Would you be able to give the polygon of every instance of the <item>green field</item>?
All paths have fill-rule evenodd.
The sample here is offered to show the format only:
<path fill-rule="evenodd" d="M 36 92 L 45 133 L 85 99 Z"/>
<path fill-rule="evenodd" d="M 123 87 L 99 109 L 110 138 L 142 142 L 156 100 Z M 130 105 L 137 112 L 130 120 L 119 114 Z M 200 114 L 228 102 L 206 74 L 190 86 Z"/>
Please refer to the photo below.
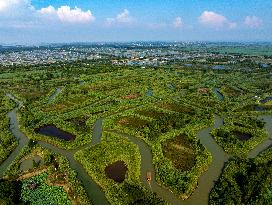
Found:
<path fill-rule="evenodd" d="M 168 202 L 166 197 L 182 201 L 194 196 L 195 190 L 199 188 L 200 179 L 213 163 L 212 149 L 203 145 L 201 131 L 213 125 L 217 116 L 223 118 L 223 125 L 209 130 L 212 136 L 211 140 L 223 149 L 229 160 L 210 197 L 210 204 L 217 204 L 234 202 L 238 204 L 246 202 L 271 200 L 270 194 L 271 187 L 263 189 L 252 198 L 250 194 L 257 186 L 250 184 L 257 182 L 268 187 L 268 182 L 262 181 L 261 177 L 270 177 L 269 160 L 265 162 L 267 154 L 263 154 L 255 159 L 248 159 L 248 154 L 260 144 L 266 141 L 269 134 L 265 128 L 265 123 L 257 117 L 271 114 L 270 104 L 262 105 L 259 100 L 272 95 L 272 87 L 270 70 L 255 68 L 250 72 L 242 70 L 228 70 L 198 69 L 175 65 L 160 66 L 155 68 L 149 67 L 114 66 L 110 64 L 92 64 L 81 62 L 76 62 L 69 64 L 59 64 L 2 68 L 0 79 L 1 112 L 0 117 L 0 165 L 5 160 L 16 147 L 16 141 L 9 129 L 9 119 L 6 114 L 16 107 L 14 101 L 6 96 L 7 92 L 23 103 L 16 113 L 18 127 L 10 129 L 16 132 L 20 131 L 31 141 L 24 145 L 20 152 L 3 172 L 0 167 L 0 174 L 4 176 L 4 183 L 11 183 L 25 174 L 19 170 L 22 161 L 37 155 L 41 157 L 45 163 L 41 165 L 34 164 L 28 172 L 33 173 L 43 168 L 47 170 L 22 181 L 21 199 L 32 204 L 75 204 L 74 200 L 81 204 L 97 203 L 101 198 L 111 204 L 164 204 Z M 108 177 L 105 172 L 106 167 L 121 160 L 128 168 L 124 182 L 118 183 Z M 38 129 L 50 125 L 76 137 L 72 140 L 66 141 L 52 135 L 37 133 Z M 234 178 L 241 164 L 242 169 L 239 173 L 249 178 Z M 153 173 L 149 186 L 146 177 L 148 170 Z M 70 192 L 59 186 L 53 184 L 69 184 Z M 38 184 L 37 189 L 30 190 L 28 185 L 33 182 Z M 246 180 L 245 188 L 238 186 L 240 180 Z M 250 179 L 260 170 L 257 181 Z M 223 197 L 222 190 L 226 190 L 229 196 Z M 214 90 L 216 89 L 223 95 L 223 100 Z M 227 187 L 228 183 L 234 183 L 233 187 Z M 0 195 L 2 201 L 7 199 Z M 147 165 L 146 159 L 150 159 Z M 67 177 L 62 181 L 63 176 Z"/>

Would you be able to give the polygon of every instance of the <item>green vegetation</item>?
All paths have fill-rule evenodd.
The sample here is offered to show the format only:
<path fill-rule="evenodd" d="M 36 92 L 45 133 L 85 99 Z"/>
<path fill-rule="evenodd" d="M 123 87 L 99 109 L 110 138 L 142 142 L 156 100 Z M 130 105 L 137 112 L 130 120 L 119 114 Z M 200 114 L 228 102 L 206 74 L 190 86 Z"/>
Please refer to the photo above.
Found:
<path fill-rule="evenodd" d="M 42 174 L 22 181 L 22 183 L 21 198 L 24 203 L 28 204 L 45 205 L 56 204 L 71 205 L 71 203 L 68 198 L 67 194 L 62 187 L 51 186 L 47 185 L 46 181 L 48 176 L 48 174 L 44 173 Z"/>
<path fill-rule="evenodd" d="M 196 133 L 202 128 L 211 124 L 212 122 L 212 117 L 209 111 L 203 110 L 197 106 L 190 106 L 182 100 L 172 100 L 172 102 L 159 100 L 161 102 L 157 102 L 129 110 L 120 114 L 115 115 L 110 118 L 107 118 L 104 122 L 104 127 L 136 136 L 142 139 L 148 144 L 152 151 L 153 157 L 153 164 L 155 165 L 156 173 L 156 179 L 160 184 L 169 188 L 177 195 L 181 198 L 185 199 L 189 197 L 196 187 L 199 176 L 208 168 L 208 165 L 211 161 L 211 157 L 207 150 L 204 148 L 196 138 Z M 180 138 L 177 136 L 184 136 L 184 147 L 179 147 L 180 149 L 171 149 L 172 153 L 170 153 L 171 146 L 166 147 L 167 141 L 171 141 Z M 187 151 L 191 152 L 191 159 L 187 152 L 187 156 L 181 157 Z M 178 164 L 177 160 L 184 159 L 183 164 Z M 185 147 L 189 148 L 185 151 L 184 151 Z"/>
<path fill-rule="evenodd" d="M 162 147 L 164 156 L 169 159 L 170 159 L 174 167 L 179 170 L 183 171 L 187 171 L 189 170 L 195 165 L 196 161 L 195 145 L 191 142 L 188 140 L 186 136 L 180 135 L 182 136 L 178 136 L 173 139 L 167 140 L 164 142 Z"/>
<path fill-rule="evenodd" d="M 144 188 L 139 179 L 140 175 L 140 167 L 141 161 L 140 154 L 138 150 L 137 146 L 132 143 L 126 138 L 122 138 L 113 134 L 109 133 L 105 133 L 100 144 L 90 148 L 80 151 L 76 153 L 75 157 L 84 167 L 87 171 L 90 176 L 98 183 L 106 194 L 106 196 L 111 204 L 156 204 L 162 204 L 164 203 L 153 194 L 149 191 Z M 113 163 L 119 161 L 123 161 L 126 165 L 128 169 L 126 177 L 124 182 L 120 183 L 116 182 L 112 179 L 108 178 L 105 172 L 105 168 Z"/>
<path fill-rule="evenodd" d="M 22 183 L 17 181 L 0 180 L 0 203 L 4 205 L 15 205 L 20 203 L 20 192 L 22 185 Z"/>
<path fill-rule="evenodd" d="M 12 109 L 14 105 L 3 92 L 2 93 L 0 89 L 0 164 L 7 158 L 12 151 L 17 145 L 16 139 L 13 137 L 9 129 L 9 120 L 7 116 L 7 113 L 12 110 Z"/>
<path fill-rule="evenodd" d="M 214 130 L 212 132 L 213 137 L 215 138 L 218 144 L 222 146 L 227 153 L 240 156 L 246 156 L 250 150 L 251 150 L 264 140 L 267 136 L 267 132 L 265 131 L 263 122 L 251 116 L 244 116 L 242 115 L 238 116 L 234 115 L 230 117 L 224 119 L 224 126 Z"/>
<path fill-rule="evenodd" d="M 189 131 L 190 129 L 196 131 L 197 128 L 188 128 L 178 131 L 173 131 L 164 135 L 162 135 L 160 141 L 151 146 L 154 155 L 153 162 L 157 174 L 156 179 L 163 185 L 170 188 L 176 195 L 183 199 L 187 199 L 193 192 L 197 186 L 197 182 L 202 173 L 207 170 L 209 165 L 211 161 L 211 155 L 197 139 L 196 141 L 196 135 L 193 131 Z"/>
<path fill-rule="evenodd" d="M 235 158 L 231 160 L 226 164 L 222 175 L 211 192 L 209 201 L 211 205 L 220 204 L 235 204 L 239 205 L 246 204 L 267 204 L 267 205 L 272 203 L 272 165 L 271 167 L 272 159 L 272 148 L 260 154 L 256 159 L 245 159 Z"/>
<path fill-rule="evenodd" d="M 193 194 L 197 187 L 199 178 L 209 167 L 212 157 L 208 149 L 200 143 L 201 136 L 196 137 L 200 130 L 213 124 L 215 115 L 222 116 L 225 125 L 211 132 L 219 145 L 228 153 L 242 157 L 246 156 L 248 152 L 262 142 L 267 136 L 263 122 L 256 118 L 263 113 L 271 114 L 271 103 L 263 104 L 259 101 L 272 94 L 271 74 L 269 69 L 259 69 L 256 63 L 251 64 L 247 62 L 236 63 L 237 69 L 229 70 L 212 70 L 213 61 L 208 59 L 206 68 L 198 62 L 193 62 L 192 69 L 182 65 L 185 63 L 143 68 L 126 66 L 114 66 L 110 64 L 84 62 L 62 63 L 47 65 L 7 67 L 1 68 L 0 83 L 0 110 L 0 165 L 8 156 L 17 144 L 9 129 L 7 114 L 15 105 L 4 94 L 10 93 L 23 102 L 24 106 L 19 109 L 17 113 L 21 131 L 29 138 L 36 141 L 43 141 L 62 149 L 72 157 L 74 152 L 78 151 L 74 156 L 77 161 L 81 163 L 89 175 L 101 188 L 105 193 L 106 197 L 111 204 L 165 204 L 141 182 L 141 157 L 137 145 L 121 134 L 127 134 L 142 140 L 151 151 L 156 176 L 153 180 L 173 193 L 181 199 L 186 199 Z M 4 190 L 0 194 L 0 199 L 6 203 L 17 203 L 12 197 L 21 193 L 13 190 L 22 190 L 14 187 L 24 187 L 22 193 L 27 193 L 25 180 L 15 181 L 26 174 L 33 174 L 39 171 L 44 171 L 34 176 L 45 189 L 51 191 L 52 187 L 57 186 L 61 196 L 66 195 L 71 203 L 88 204 L 89 201 L 81 184 L 76 176 L 76 172 L 70 168 L 68 160 L 60 155 L 55 154 L 30 140 L 30 144 L 22 149 L 5 174 L 5 180 L 1 181 L 0 186 Z M 119 183 L 107 177 L 104 169 L 109 165 L 118 161 L 123 161 L 128 169 L 125 180 Z M 44 125 L 53 125 L 75 136 L 75 140 L 67 141 L 39 134 L 35 130 Z M 95 121 L 103 118 L 103 132 L 102 143 L 92 144 Z M 34 163 L 33 168 L 24 172 L 20 171 L 20 163 L 36 155 L 40 156 L 44 163 Z M 258 169 L 264 168 L 262 163 L 253 162 L 262 177 L 267 176 Z M 220 101 L 214 91 L 215 87 L 219 89 L 225 99 Z M 240 163 L 241 159 L 236 158 L 229 163 Z M 54 95 L 58 86 L 62 91 Z M 251 65 L 250 71 L 243 68 Z M 242 163 L 249 164 L 248 160 L 244 159 Z M 30 194 L 25 200 L 32 200 Z M 233 165 L 234 172 L 239 167 Z M 220 191 L 220 182 L 216 187 Z M 65 190 L 67 185 L 70 191 Z"/>
<path fill-rule="evenodd" d="M 8 169 L 5 174 L 5 178 L 9 181 L 4 183 L 11 183 L 15 180 L 18 179 L 22 180 L 23 185 L 22 190 L 20 188 L 15 191 L 25 193 L 26 196 L 21 196 L 26 200 L 34 200 L 36 194 L 41 194 L 41 196 L 46 196 L 46 194 L 51 193 L 49 190 L 51 190 L 52 194 L 57 196 L 59 192 L 64 192 L 62 187 L 66 188 L 65 189 L 65 193 L 73 203 L 86 204 L 86 205 L 90 204 L 90 203 L 83 188 L 76 175 L 77 175 L 75 171 L 70 168 L 68 160 L 64 157 L 53 153 L 37 144 L 36 142 L 30 140 L 28 145 L 24 147 L 20 153 L 12 163 Z M 31 169 L 26 171 L 20 171 L 20 164 L 25 160 L 37 155 L 40 156 L 43 162 L 38 164 Z M 28 192 L 31 191 L 26 188 L 29 181 L 32 181 L 29 177 L 37 175 L 37 180 L 43 184 L 42 189 L 37 192 L 33 193 L 33 199 L 28 198 L 29 196 Z M 59 188 L 49 188 L 53 186 L 59 186 Z M 53 203 L 51 200 L 48 200 L 48 204 Z M 55 189 L 60 191 L 55 193 Z M 21 179 L 26 179 L 26 183 L 25 181 Z M 40 202 L 42 204 L 42 197 Z M 48 172 L 44 175 L 45 171 Z M 71 204 L 68 201 L 67 204 Z M 44 192 L 42 194 L 39 192 Z M 52 199 L 53 201 L 56 199 Z"/>

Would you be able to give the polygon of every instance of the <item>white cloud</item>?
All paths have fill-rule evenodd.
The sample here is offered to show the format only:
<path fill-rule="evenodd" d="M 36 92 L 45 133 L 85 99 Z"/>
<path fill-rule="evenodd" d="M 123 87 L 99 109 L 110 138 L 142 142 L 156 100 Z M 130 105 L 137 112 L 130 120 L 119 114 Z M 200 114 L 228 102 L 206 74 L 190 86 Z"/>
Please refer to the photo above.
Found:
<path fill-rule="evenodd" d="M 263 23 L 262 19 L 259 18 L 255 16 L 246 16 L 244 22 L 245 26 L 246 26 L 250 28 L 257 28 L 261 27 Z"/>
<path fill-rule="evenodd" d="M 53 15 L 57 13 L 57 12 L 54 7 L 50 5 L 51 6 L 49 6 L 45 8 L 43 8 L 40 10 L 38 12 L 45 15 Z"/>
<path fill-rule="evenodd" d="M 40 9 L 38 12 L 39 13 L 43 16 L 47 17 L 48 18 L 53 18 L 57 17 L 60 21 L 70 23 L 84 23 L 93 22 L 95 19 L 90 10 L 84 11 L 83 12 L 80 8 L 76 7 L 73 9 L 72 9 L 68 6 L 61 6 L 60 8 L 56 9 L 52 6 L 48 6 L 50 7 Z"/>
<path fill-rule="evenodd" d="M 15 6 L 26 3 L 28 2 L 24 0 L 0 0 L 0 11 L 5 11 Z"/>
<path fill-rule="evenodd" d="M 31 5 L 31 1 L 29 0 L 0 0 L 0 14 L 1 20 L 9 18 L 13 18 L 16 17 L 20 20 L 22 20 L 21 17 L 28 17 L 33 14 L 33 13 L 35 10 L 33 6 Z"/>
<path fill-rule="evenodd" d="M 229 21 L 226 17 L 222 15 L 212 11 L 204 11 L 199 18 L 199 22 L 204 25 L 216 28 L 221 28 L 226 27 L 231 29 L 237 27 L 237 24 L 234 22 Z"/>
<path fill-rule="evenodd" d="M 17 0 L 5 1 L 7 0 L 0 0 L 0 11 L 3 11 L 10 7 L 10 5 L 15 4 L 13 3 L 17 3 Z"/>
<path fill-rule="evenodd" d="M 132 16 L 131 18 L 130 13 L 126 8 L 123 12 L 117 15 L 116 20 L 118 23 L 130 23 L 132 20 Z"/>
<path fill-rule="evenodd" d="M 30 26 L 34 24 L 35 19 L 33 16 L 35 12 L 35 8 L 31 5 L 31 1 L 29 0 L 0 0 L 0 27 L 3 28 L 21 28 L 32 27 Z"/>
<path fill-rule="evenodd" d="M 59 8 L 54 8 L 53 6 L 49 6 L 45 8 L 41 8 L 40 10 L 35 9 L 33 5 L 31 4 L 31 0 L 0 0 L 0 28 L 26 28 L 37 27 L 42 26 L 50 21 L 58 23 L 59 22 L 63 22 L 74 23 L 74 24 L 91 22 L 95 20 L 95 18 L 92 14 L 90 10 L 84 11 L 77 7 L 71 8 L 68 6 L 62 6 Z"/>
<path fill-rule="evenodd" d="M 181 18 L 182 17 L 176 17 L 173 23 L 174 28 L 181 28 L 183 26 L 183 22 Z"/>
<path fill-rule="evenodd" d="M 114 24 L 129 24 L 133 23 L 135 19 L 131 16 L 129 11 L 126 9 L 124 9 L 124 11 L 116 16 L 115 18 L 107 18 L 106 21 L 106 25 L 110 26 Z"/>

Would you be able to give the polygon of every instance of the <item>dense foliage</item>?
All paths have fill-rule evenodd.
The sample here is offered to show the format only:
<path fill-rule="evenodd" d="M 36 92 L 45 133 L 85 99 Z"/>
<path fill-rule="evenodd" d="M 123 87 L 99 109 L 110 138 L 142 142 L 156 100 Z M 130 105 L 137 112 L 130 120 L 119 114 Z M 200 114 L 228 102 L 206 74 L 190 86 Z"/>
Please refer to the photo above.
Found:
<path fill-rule="evenodd" d="M 77 152 L 75 157 L 84 167 L 87 171 L 90 176 L 98 183 L 106 194 L 106 196 L 111 204 L 146 204 L 144 203 L 153 204 L 162 204 L 164 203 L 153 194 L 149 191 L 144 188 L 140 181 L 140 166 L 141 160 L 139 151 L 136 145 L 132 143 L 126 138 L 122 138 L 110 133 L 106 133 L 103 137 L 103 141 L 99 145 Z M 109 178 L 107 176 L 105 172 L 105 168 L 109 165 L 117 161 L 124 161 L 128 169 L 125 181 L 120 184 Z"/>
<path fill-rule="evenodd" d="M 82 186 L 78 179 L 75 171 L 71 169 L 69 165 L 69 161 L 64 157 L 60 155 L 55 154 L 48 150 L 42 147 L 35 142 L 30 140 L 27 146 L 24 147 L 5 173 L 6 177 L 10 180 L 14 180 L 20 178 L 24 178 L 24 176 L 34 176 L 40 173 L 47 171 L 46 178 L 43 174 L 42 180 L 46 180 L 46 185 L 44 181 L 43 186 L 46 190 L 43 194 L 50 193 L 51 188 L 49 187 L 56 186 L 62 186 L 66 187 L 65 193 L 69 190 L 68 194 L 69 200 L 77 201 L 76 203 L 89 205 L 90 203 Z M 40 156 L 43 162 L 42 164 L 38 162 L 37 166 L 33 166 L 30 170 L 22 171 L 20 168 L 21 163 L 25 160 L 32 158 L 34 156 Z M 30 200 L 28 196 L 26 196 L 26 200 Z M 28 193 L 26 188 L 24 193 Z M 52 193 L 54 194 L 54 189 L 52 189 Z M 21 192 L 19 188 L 17 191 Z M 50 204 L 50 200 L 47 202 Z"/>
<path fill-rule="evenodd" d="M 16 140 L 13 136 L 9 129 L 9 120 L 7 116 L 7 113 L 12 110 L 12 109 L 14 105 L 11 101 L 10 102 L 8 98 L 0 89 L 0 164 L 6 159 L 16 146 L 17 144 Z"/>
<path fill-rule="evenodd" d="M 245 204 L 249 204 L 253 205 L 258 204 L 268 205 L 272 203 L 272 157 L 271 159 L 272 150 L 270 149 L 260 155 L 255 159 L 247 159 L 235 158 L 231 160 L 226 164 L 222 175 L 216 184 L 212 191 L 210 195 L 210 204 L 235 204 L 240 205 Z"/>
<path fill-rule="evenodd" d="M 161 101 L 152 105 L 148 105 L 143 108 L 130 110 L 106 119 L 104 125 L 108 129 L 112 129 L 133 135 L 143 139 L 149 146 L 153 155 L 153 164 L 155 165 L 157 181 L 162 185 L 170 188 L 175 194 L 184 199 L 188 198 L 197 186 L 197 181 L 199 177 L 207 168 L 211 160 L 211 157 L 207 150 L 202 146 L 196 138 L 196 133 L 202 128 L 211 124 L 212 123 L 211 114 L 206 110 L 202 110 L 195 106 L 190 106 L 181 101 L 177 102 L 172 100 L 172 102 L 160 100 Z M 174 139 L 181 135 L 184 135 L 186 141 L 190 142 L 192 148 L 191 152 L 194 154 L 193 163 L 188 170 L 176 169 L 174 160 L 184 153 L 177 149 L 176 144 L 174 149 L 175 155 L 171 158 L 167 157 L 167 154 L 163 154 L 162 144 L 167 140 Z M 188 161 L 183 161 L 184 166 L 190 162 Z"/>
<path fill-rule="evenodd" d="M 214 130 L 212 132 L 213 137 L 216 139 L 217 143 L 223 147 L 225 151 L 231 154 L 242 156 L 246 156 L 250 150 L 251 150 L 264 140 L 267 136 L 267 133 L 264 128 L 264 122 L 254 117 L 247 115 L 241 115 L 237 116 L 233 115 L 224 119 L 224 126 Z"/>
<path fill-rule="evenodd" d="M 189 197 L 197 187 L 199 177 L 208 169 L 212 159 L 208 150 L 202 145 L 197 137 L 197 133 L 202 129 L 213 124 L 214 113 L 224 117 L 224 126 L 212 132 L 216 140 L 227 152 L 237 155 L 242 156 L 264 140 L 266 136 L 263 123 L 255 117 L 264 113 L 271 114 L 271 101 L 263 104 L 261 100 L 272 95 L 271 70 L 255 68 L 259 63 L 247 62 L 240 62 L 225 70 L 215 70 L 211 68 L 217 59 L 208 58 L 206 64 L 196 60 L 192 62 L 192 67 L 185 66 L 183 61 L 166 66 L 139 68 L 141 67 L 120 66 L 91 62 L 58 63 L 49 65 L 0 67 L 1 71 L 0 76 L 0 164 L 9 155 L 16 145 L 16 141 L 9 130 L 9 122 L 6 114 L 15 106 L 4 94 L 10 93 L 25 104 L 18 110 L 18 120 L 20 124 L 20 128 L 30 139 L 47 142 L 64 149 L 80 149 L 84 146 L 88 148 L 77 153 L 76 158 L 83 166 L 89 174 L 102 188 L 110 202 L 114 204 L 159 204 L 163 202 L 143 185 L 140 176 L 140 156 L 137 146 L 125 138 L 111 134 L 106 134 L 105 130 L 129 134 L 143 140 L 148 146 L 152 153 L 152 162 L 155 168 L 157 182 L 168 189 L 179 197 L 185 199 Z M 68 185 L 70 189 L 67 193 L 68 197 L 75 195 L 80 204 L 89 204 L 86 195 L 73 170 L 69 166 L 69 161 L 62 156 L 56 155 L 34 144 L 23 149 L 6 172 L 6 176 L 13 180 L 23 175 L 19 168 L 21 162 L 36 155 L 40 156 L 45 163 L 36 165 L 26 173 L 33 174 L 38 170 L 47 169 L 49 186 L 60 183 Z M 128 167 L 127 179 L 122 183 L 118 184 L 106 177 L 104 170 L 106 166 L 118 160 L 124 161 Z M 38 128 L 49 123 L 76 136 L 75 140 L 69 142 L 35 133 Z M 103 117 L 104 136 L 100 145 L 92 146 L 93 134 L 95 121 Z M 181 154 L 189 154 L 181 151 L 180 147 L 189 149 L 191 154 L 176 161 Z M 12 185 L 3 193 L 18 194 L 13 191 L 13 181 L 4 181 Z M 239 140 L 240 134 L 248 134 L 248 140 Z M 264 176 L 258 165 L 265 170 L 267 169 L 258 163 L 255 168 Z M 223 95 L 223 99 L 219 98 L 218 93 L 214 92 L 215 88 Z M 184 136 L 184 141 L 175 140 L 180 136 Z M 11 201 L 6 194 L 2 200 Z M 186 164 L 182 164 L 182 159 L 186 160 Z"/>
<path fill-rule="evenodd" d="M 21 200 L 26 204 L 46 205 L 57 204 L 67 205 L 71 205 L 71 202 L 70 202 L 67 194 L 62 187 L 53 186 L 49 186 L 46 182 L 46 180 L 48 176 L 48 174 L 44 173 L 22 181 Z"/>
<path fill-rule="evenodd" d="M 22 183 L 15 180 L 14 181 L 8 180 L 0 180 L 0 204 L 5 205 L 13 205 L 20 204 L 21 202 L 20 198 L 21 192 Z"/>

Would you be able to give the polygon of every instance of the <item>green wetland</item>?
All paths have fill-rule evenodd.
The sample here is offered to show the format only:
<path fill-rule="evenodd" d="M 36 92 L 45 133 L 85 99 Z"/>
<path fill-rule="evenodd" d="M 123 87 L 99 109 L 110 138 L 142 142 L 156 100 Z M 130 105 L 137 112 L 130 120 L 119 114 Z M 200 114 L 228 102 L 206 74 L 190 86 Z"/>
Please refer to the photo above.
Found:
<path fill-rule="evenodd" d="M 195 64 L 191 66 L 174 65 L 144 68 L 96 63 L 75 62 L 70 64 L 65 63 L 35 66 L 13 66 L 1 68 L 0 81 L 1 108 L 0 121 L 0 204 L 132 204 L 171 204 L 175 205 L 240 204 L 272 204 L 272 188 L 271 184 L 272 174 L 271 158 L 272 132 L 271 99 L 272 91 L 271 68 L 263 69 L 256 68 L 251 71 L 198 68 Z"/>

